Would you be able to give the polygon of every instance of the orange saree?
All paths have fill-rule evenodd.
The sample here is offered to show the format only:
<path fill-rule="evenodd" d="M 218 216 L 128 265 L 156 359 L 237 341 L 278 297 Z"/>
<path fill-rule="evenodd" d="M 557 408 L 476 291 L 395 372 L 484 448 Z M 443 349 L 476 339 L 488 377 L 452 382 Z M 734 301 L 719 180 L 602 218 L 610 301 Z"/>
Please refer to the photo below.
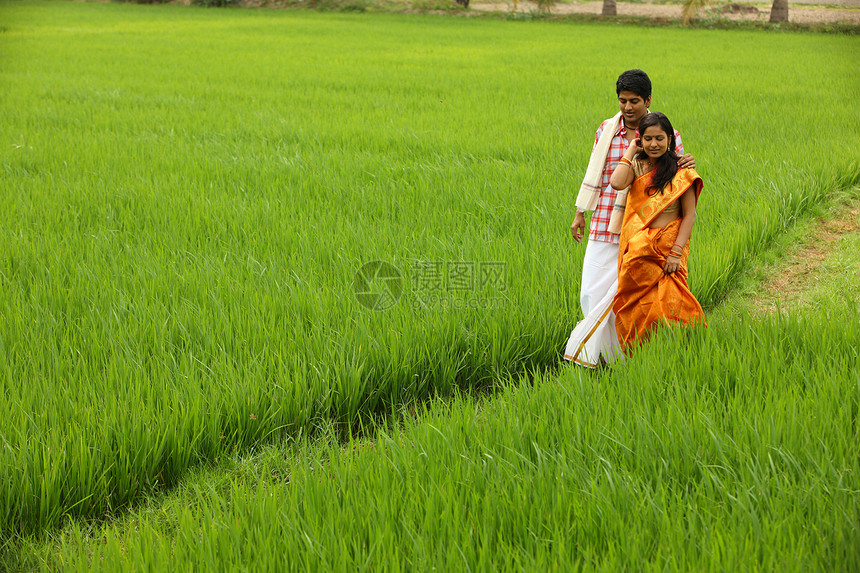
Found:
<path fill-rule="evenodd" d="M 654 327 L 664 322 L 705 323 L 702 308 L 689 289 L 687 262 L 689 254 L 689 243 L 684 247 L 679 270 L 669 275 L 664 273 L 666 258 L 675 243 L 681 222 L 680 217 L 662 228 L 648 228 L 656 217 L 693 186 L 697 201 L 702 189 L 702 180 L 693 169 L 679 169 L 674 179 L 663 190 L 649 197 L 646 190 L 653 177 L 653 170 L 635 179 L 628 194 L 619 246 L 619 271 L 618 290 L 612 306 L 616 316 L 616 328 L 619 341 L 627 353 L 637 341 L 645 339 Z"/>

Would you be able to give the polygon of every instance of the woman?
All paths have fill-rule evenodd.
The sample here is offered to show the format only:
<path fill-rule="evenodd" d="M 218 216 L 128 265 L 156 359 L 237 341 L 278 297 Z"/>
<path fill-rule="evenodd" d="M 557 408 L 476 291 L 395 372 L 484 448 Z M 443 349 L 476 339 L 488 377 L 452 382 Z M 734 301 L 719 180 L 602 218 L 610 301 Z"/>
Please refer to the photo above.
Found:
<path fill-rule="evenodd" d="M 639 137 L 632 142 L 611 176 L 610 183 L 616 190 L 624 190 L 633 183 L 628 193 L 619 193 L 610 229 L 623 217 L 619 250 L 619 273 L 618 290 L 613 303 L 618 339 L 626 353 L 633 344 L 644 339 L 656 325 L 665 322 L 704 323 L 702 308 L 689 289 L 687 265 L 690 238 L 695 218 L 696 204 L 702 189 L 702 180 L 693 169 L 678 169 L 674 131 L 668 118 L 663 113 L 649 113 L 639 122 Z"/>

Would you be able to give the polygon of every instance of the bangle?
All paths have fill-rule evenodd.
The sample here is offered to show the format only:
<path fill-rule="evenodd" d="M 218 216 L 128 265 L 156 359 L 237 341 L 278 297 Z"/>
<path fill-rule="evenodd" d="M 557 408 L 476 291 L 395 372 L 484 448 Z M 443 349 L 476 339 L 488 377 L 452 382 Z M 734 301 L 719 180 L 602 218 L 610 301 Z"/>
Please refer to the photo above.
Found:
<path fill-rule="evenodd" d="M 681 245 L 677 243 L 672 247 L 674 248 L 676 247 L 682 250 L 683 250 L 684 246 L 685 245 Z"/>
<path fill-rule="evenodd" d="M 628 159 L 626 157 L 622 157 L 619 161 L 619 163 L 621 163 L 625 164 L 629 166 L 632 166 L 632 162 Z"/>

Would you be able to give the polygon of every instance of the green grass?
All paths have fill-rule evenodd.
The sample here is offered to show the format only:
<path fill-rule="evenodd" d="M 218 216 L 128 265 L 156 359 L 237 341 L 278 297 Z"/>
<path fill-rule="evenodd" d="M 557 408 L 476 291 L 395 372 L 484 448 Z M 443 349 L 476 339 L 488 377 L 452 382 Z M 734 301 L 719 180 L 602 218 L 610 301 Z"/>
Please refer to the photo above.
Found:
<path fill-rule="evenodd" d="M 334 436 L 264 449 L 252 456 L 234 456 L 214 470 L 196 472 L 174 493 L 154 500 L 117 522 L 92 529 L 80 522 L 46 544 L 28 546 L 32 566 L 73 571 L 218 570 L 299 571 L 411 570 L 650 571 L 731 570 L 851 571 L 860 563 L 860 437 L 856 424 L 860 394 L 856 342 L 860 334 L 859 308 L 830 304 L 826 312 L 761 318 L 718 310 L 707 329 L 661 333 L 632 360 L 597 374 L 577 369 L 506 386 L 499 394 L 480 400 L 464 397 L 432 403 L 414 421 L 375 432 L 371 438 L 340 445 Z"/>
<path fill-rule="evenodd" d="M 15 557 L 19 567 L 52 570 L 242 569 L 253 564 L 254 570 L 423 570 L 455 568 L 473 570 L 725 570 L 850 571 L 860 565 L 860 506 L 857 351 L 858 307 L 837 269 L 857 268 L 856 232 L 843 236 L 819 272 L 835 277 L 828 292 L 812 287 L 792 314 L 762 315 L 755 302 L 756 286 L 779 274 L 802 253 L 816 224 L 798 223 L 759 256 L 738 290 L 713 313 L 709 330 L 662 332 L 632 360 L 597 374 L 566 367 L 558 376 L 542 375 L 508 384 L 496 395 L 433 401 L 396 424 L 372 429 L 359 439 L 342 444 L 329 426 L 313 440 L 304 437 L 231 457 L 191 472 L 173 492 L 153 497 L 121 520 L 95 527 L 79 521 L 48 541 L 29 540 Z M 814 209 L 829 219 L 843 215 L 846 203 L 840 201 Z"/>
<path fill-rule="evenodd" d="M 597 124 L 615 111 L 613 84 L 619 71 L 635 65 L 649 70 L 656 87 L 653 109 L 668 113 L 697 159 L 706 184 L 694 237 L 691 283 L 695 293 L 708 308 L 724 298 L 744 267 L 744 255 L 756 252 L 835 188 L 856 184 L 860 171 L 843 159 L 859 131 L 850 117 L 850 95 L 859 88 L 852 60 L 858 41 L 850 37 L 630 28 L 644 52 L 606 53 L 606 41 L 619 33 L 613 25 L 569 25 L 382 15 L 340 15 L 71 3 L 3 2 L 0 38 L 0 238 L 0 406 L 6 414 L 0 426 L 0 529 L 10 535 L 54 529 L 70 516 L 95 519 L 117 515 L 142 495 L 176 483 L 192 466 L 332 423 L 340 432 L 363 417 L 421 398 L 494 385 L 495 381 L 557 364 L 559 349 L 578 316 L 578 281 L 582 250 L 569 239 L 572 206 Z M 440 292 L 443 305 L 422 309 L 411 281 L 414 261 L 504 263 L 506 283 L 461 293 Z M 385 312 L 369 312 L 352 296 L 352 278 L 364 262 L 380 259 L 403 270 L 408 286 L 398 306 Z M 454 308 L 464 300 L 501 300 L 491 309 Z"/>

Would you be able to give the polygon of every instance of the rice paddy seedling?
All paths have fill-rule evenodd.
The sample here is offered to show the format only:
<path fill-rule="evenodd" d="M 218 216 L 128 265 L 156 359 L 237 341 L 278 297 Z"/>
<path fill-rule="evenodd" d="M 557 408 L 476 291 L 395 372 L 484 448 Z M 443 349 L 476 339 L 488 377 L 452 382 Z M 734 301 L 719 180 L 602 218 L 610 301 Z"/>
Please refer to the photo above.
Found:
<path fill-rule="evenodd" d="M 859 400 L 857 370 L 858 308 L 831 304 L 826 311 L 761 319 L 719 311 L 708 329 L 662 332 L 621 367 L 596 374 L 567 368 L 558 376 L 536 376 L 532 381 L 507 385 L 501 393 L 478 400 L 462 396 L 424 408 L 416 420 L 377 431 L 369 438 L 342 444 L 335 438 L 271 449 L 247 459 L 236 458 L 219 473 L 198 472 L 171 495 L 133 511 L 125 519 L 93 529 L 78 523 L 50 545 L 37 548 L 49 567 L 61 562 L 67 570 L 119 570 L 231 568 L 270 571 L 321 569 L 336 571 L 369 570 L 627 570 L 852 570 L 857 564 L 860 515 L 857 416 Z"/>

